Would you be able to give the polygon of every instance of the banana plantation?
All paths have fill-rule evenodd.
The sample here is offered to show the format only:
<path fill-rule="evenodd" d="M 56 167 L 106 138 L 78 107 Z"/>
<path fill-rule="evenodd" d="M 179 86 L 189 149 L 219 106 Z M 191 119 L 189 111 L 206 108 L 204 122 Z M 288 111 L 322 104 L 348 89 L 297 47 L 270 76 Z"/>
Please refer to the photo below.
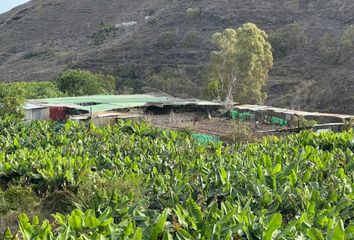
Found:
<path fill-rule="evenodd" d="M 198 143 L 189 132 L 156 129 L 146 124 L 129 121 L 120 121 L 113 126 L 97 127 L 91 124 L 68 121 L 64 124 L 42 121 L 18 122 L 0 121 L 0 223 L 2 239 L 102 239 L 200 240 L 221 239 L 225 240 L 254 239 L 309 239 L 313 240 L 334 239 L 354 239 L 354 132 L 333 133 L 329 132 L 317 134 L 309 131 L 283 137 L 267 137 L 256 143 L 228 145 L 221 142 Z"/>

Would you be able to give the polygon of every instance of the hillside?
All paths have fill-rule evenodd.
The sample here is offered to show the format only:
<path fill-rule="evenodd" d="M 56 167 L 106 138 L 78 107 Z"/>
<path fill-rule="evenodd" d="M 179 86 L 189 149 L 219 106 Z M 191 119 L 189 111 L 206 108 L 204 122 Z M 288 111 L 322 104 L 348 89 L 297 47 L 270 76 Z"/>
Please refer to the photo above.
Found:
<path fill-rule="evenodd" d="M 276 106 L 280 106 L 350 113 L 354 113 L 354 58 L 349 56 L 344 60 L 333 62 L 329 61 L 325 62 L 319 46 L 326 34 L 330 34 L 335 41 L 339 41 L 343 32 L 349 25 L 354 23 L 354 2 L 350 0 L 284 0 L 251 0 L 247 1 L 237 0 L 119 0 L 75 0 L 33 0 L 0 16 L 0 81 L 30 81 L 51 79 L 64 69 L 72 67 L 110 73 L 120 77 L 120 86 L 122 91 L 139 91 L 146 83 L 151 76 L 172 76 L 173 81 L 166 90 L 188 96 L 200 94 L 202 82 L 205 77 L 204 71 L 209 59 L 209 53 L 213 47 L 210 43 L 211 34 L 229 27 L 237 27 L 246 22 L 253 22 L 273 36 L 273 42 L 279 29 L 285 29 L 293 23 L 298 27 L 296 34 L 290 32 L 285 39 L 296 40 L 292 46 L 284 47 L 280 41 L 279 50 L 287 50 L 281 54 L 276 53 L 275 64 L 266 88 L 268 93 L 267 103 Z"/>

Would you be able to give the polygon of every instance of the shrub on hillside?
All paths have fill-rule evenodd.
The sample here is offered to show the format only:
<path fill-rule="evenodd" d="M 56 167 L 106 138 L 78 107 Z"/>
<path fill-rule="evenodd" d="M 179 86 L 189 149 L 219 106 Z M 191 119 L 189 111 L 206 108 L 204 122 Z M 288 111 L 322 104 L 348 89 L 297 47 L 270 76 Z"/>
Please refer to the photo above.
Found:
<path fill-rule="evenodd" d="M 34 50 L 31 50 L 33 51 L 26 52 L 23 58 L 27 60 L 27 59 L 38 58 L 43 57 L 41 58 L 49 57 L 54 55 L 54 51 L 50 49 L 38 49 Z"/>
<path fill-rule="evenodd" d="M 327 63 L 333 64 L 337 62 L 338 61 L 340 57 L 340 53 L 338 48 L 338 44 L 331 34 L 325 34 L 321 39 L 319 49 L 322 61 L 322 62 Z"/>
<path fill-rule="evenodd" d="M 200 16 L 201 12 L 201 11 L 199 7 L 189 7 L 186 11 L 186 13 L 189 18 L 194 19 Z"/>
<path fill-rule="evenodd" d="M 184 42 L 184 46 L 189 47 L 193 47 L 197 46 L 200 42 L 200 40 L 198 32 L 194 30 L 190 30 L 192 31 L 187 32 L 185 36 Z"/>
<path fill-rule="evenodd" d="M 195 82 L 188 78 L 176 75 L 169 75 L 165 73 L 161 73 L 163 74 L 155 74 L 151 76 L 149 76 L 146 80 L 146 86 L 150 88 L 156 89 L 169 94 L 180 97 L 189 97 L 198 96 L 199 94 L 199 89 Z"/>
<path fill-rule="evenodd" d="M 92 35 L 92 38 L 95 45 L 99 45 L 103 43 L 111 34 L 115 29 L 113 25 L 109 24 L 105 24 L 102 20 L 99 27 L 99 30 Z"/>
<path fill-rule="evenodd" d="M 161 33 L 159 37 L 158 42 L 159 47 L 166 49 L 171 48 L 175 43 L 175 39 L 176 37 L 174 33 L 170 31 L 166 31 L 166 32 Z"/>
<path fill-rule="evenodd" d="M 305 35 L 301 28 L 299 24 L 295 23 L 292 23 L 280 28 L 269 34 L 269 40 L 272 46 L 274 52 L 276 56 L 282 57 L 286 56 L 289 52 L 297 48 L 305 39 Z"/>

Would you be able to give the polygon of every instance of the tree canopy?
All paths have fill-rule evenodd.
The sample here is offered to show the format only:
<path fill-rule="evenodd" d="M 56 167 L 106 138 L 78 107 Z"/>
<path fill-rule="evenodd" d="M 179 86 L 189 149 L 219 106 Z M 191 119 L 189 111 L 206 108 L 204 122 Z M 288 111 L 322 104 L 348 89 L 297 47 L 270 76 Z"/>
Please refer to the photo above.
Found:
<path fill-rule="evenodd" d="M 89 71 L 83 70 L 69 70 L 60 74 L 56 81 L 57 86 L 59 90 L 68 95 L 71 96 L 89 95 L 100 94 L 114 93 L 116 88 L 115 81 L 114 77 L 109 75 L 95 74 Z"/>
<path fill-rule="evenodd" d="M 0 87 L 0 118 L 5 118 L 9 117 L 17 119 L 21 119 L 24 115 L 24 110 L 23 106 L 25 102 L 25 94 L 24 90 L 20 85 L 16 84 L 1 84 Z"/>
<path fill-rule="evenodd" d="M 220 49 L 211 52 L 211 61 L 209 67 L 209 83 L 208 87 L 212 96 L 228 103 L 235 101 L 242 103 L 264 103 L 266 96 L 262 89 L 268 77 L 268 73 L 273 64 L 273 58 L 270 44 L 267 40 L 267 35 L 264 31 L 259 29 L 255 24 L 247 23 L 236 30 L 231 28 L 226 29 L 223 33 L 215 33 L 212 38 L 212 42 Z"/>

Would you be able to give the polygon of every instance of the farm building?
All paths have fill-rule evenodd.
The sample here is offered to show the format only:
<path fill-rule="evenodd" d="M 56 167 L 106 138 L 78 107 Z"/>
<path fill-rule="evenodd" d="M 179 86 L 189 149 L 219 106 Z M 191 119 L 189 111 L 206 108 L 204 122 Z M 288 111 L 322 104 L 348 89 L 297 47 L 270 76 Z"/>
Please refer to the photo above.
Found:
<path fill-rule="evenodd" d="M 28 120 L 49 120 L 49 107 L 47 106 L 40 105 L 36 104 L 26 103 L 25 106 L 25 115 Z"/>
<path fill-rule="evenodd" d="M 130 112 L 134 109 L 139 110 L 153 114 L 167 114 L 173 111 L 182 112 L 186 112 L 190 111 L 195 112 L 204 112 L 206 113 L 223 107 L 220 103 L 190 99 L 182 99 L 169 96 L 157 96 L 142 94 L 140 95 L 97 95 L 91 96 L 69 97 L 54 98 L 29 100 L 27 104 L 38 106 L 49 109 L 49 119 L 57 121 L 63 121 L 67 119 L 83 120 L 90 119 L 94 120 L 97 124 L 103 124 L 112 120 L 122 118 L 130 118 L 137 117 L 137 115 Z M 39 116 L 37 119 L 44 119 Z"/>
<path fill-rule="evenodd" d="M 28 101 L 26 107 L 26 115 L 29 120 L 43 120 L 64 121 L 68 119 L 79 121 L 91 121 L 98 126 L 115 123 L 117 119 L 135 119 L 147 122 L 158 128 L 163 128 L 179 130 L 188 129 L 195 133 L 204 135 L 197 138 L 204 138 L 208 135 L 207 141 L 216 136 L 224 136 L 233 131 L 235 121 L 229 121 L 233 120 L 247 121 L 248 126 L 256 133 L 264 134 L 280 132 L 286 132 L 296 131 L 302 127 L 297 117 L 302 117 L 308 120 L 316 120 L 317 124 L 315 129 L 331 129 L 340 131 L 344 125 L 344 120 L 352 119 L 354 116 L 348 115 L 326 113 L 310 112 L 256 105 L 235 105 L 228 112 L 220 102 L 205 101 L 194 99 L 182 99 L 169 96 L 158 96 L 143 94 L 139 95 L 102 95 L 40 99 Z"/>

